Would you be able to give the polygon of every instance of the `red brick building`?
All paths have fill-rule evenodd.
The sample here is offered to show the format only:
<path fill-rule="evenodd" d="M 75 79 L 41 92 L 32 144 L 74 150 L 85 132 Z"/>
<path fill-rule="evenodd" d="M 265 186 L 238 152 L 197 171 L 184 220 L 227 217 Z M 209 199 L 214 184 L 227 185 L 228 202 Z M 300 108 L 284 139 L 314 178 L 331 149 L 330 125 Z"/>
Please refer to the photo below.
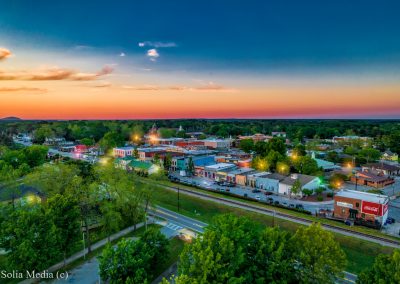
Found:
<path fill-rule="evenodd" d="M 340 190 L 334 197 L 334 217 L 339 218 L 345 220 L 358 220 L 370 222 L 372 223 L 379 222 L 380 225 L 384 224 L 387 218 L 388 214 L 388 204 L 389 200 L 388 196 L 369 193 L 359 191 L 349 190 Z"/>

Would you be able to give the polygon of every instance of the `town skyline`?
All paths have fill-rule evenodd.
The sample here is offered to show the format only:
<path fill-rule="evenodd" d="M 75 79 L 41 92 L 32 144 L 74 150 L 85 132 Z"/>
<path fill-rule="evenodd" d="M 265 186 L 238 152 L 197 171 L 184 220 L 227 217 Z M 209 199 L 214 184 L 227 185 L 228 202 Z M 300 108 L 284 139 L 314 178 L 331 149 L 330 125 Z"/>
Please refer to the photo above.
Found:
<path fill-rule="evenodd" d="M 32 4 L 20 0 L 5 4 L 0 13 L 0 117 L 16 116 L 25 119 L 187 119 L 191 118 L 236 119 L 400 119 L 400 43 L 396 31 L 400 21 L 395 13 L 400 5 L 393 0 L 377 7 L 371 0 L 361 4 L 344 2 L 328 5 L 314 1 L 304 4 L 283 5 L 252 1 L 245 5 L 236 1 L 214 3 L 210 1 L 199 4 L 176 1 L 169 3 L 157 0 L 153 4 L 124 2 L 111 6 L 101 0 L 96 7 L 96 13 L 91 13 L 93 6 L 76 2 L 57 4 L 48 1 Z"/>

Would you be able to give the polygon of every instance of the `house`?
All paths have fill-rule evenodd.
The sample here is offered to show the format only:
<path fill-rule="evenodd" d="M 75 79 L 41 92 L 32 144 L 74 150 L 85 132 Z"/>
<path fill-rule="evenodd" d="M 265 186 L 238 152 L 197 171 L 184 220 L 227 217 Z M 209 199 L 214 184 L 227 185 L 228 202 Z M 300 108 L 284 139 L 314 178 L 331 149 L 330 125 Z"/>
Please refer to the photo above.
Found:
<path fill-rule="evenodd" d="M 257 172 L 256 170 L 252 169 L 252 171 L 242 171 L 241 173 L 237 173 L 235 177 L 235 180 L 236 184 L 242 186 L 246 186 L 248 183 L 248 176 Z M 244 167 L 243 169 L 245 169 Z"/>
<path fill-rule="evenodd" d="M 164 148 L 158 147 L 155 147 L 151 148 L 138 148 L 139 160 L 144 161 L 152 161 L 157 154 L 160 158 L 166 153 L 166 149 Z"/>
<path fill-rule="evenodd" d="M 132 161 L 136 159 L 135 158 L 130 156 L 125 156 L 127 157 L 116 158 L 114 161 L 114 163 L 115 167 L 123 169 L 127 169 L 128 164 Z"/>
<path fill-rule="evenodd" d="M 279 189 L 279 183 L 284 180 L 286 176 L 276 173 L 273 173 L 260 177 L 256 179 L 256 187 L 263 190 L 270 191 L 276 193 L 278 193 Z"/>
<path fill-rule="evenodd" d="M 398 162 L 398 154 L 396 153 L 391 152 L 393 151 L 387 150 L 384 152 L 383 153 L 381 157 L 382 160 L 393 162 Z"/>
<path fill-rule="evenodd" d="M 116 157 L 122 157 L 133 156 L 133 155 L 135 148 L 136 147 L 132 147 L 128 146 L 129 147 L 118 147 L 113 149 L 113 156 Z"/>
<path fill-rule="evenodd" d="M 215 156 L 211 155 L 207 155 L 209 156 L 177 156 L 172 158 L 171 164 L 171 168 L 174 172 L 175 171 L 187 170 L 190 158 L 192 159 L 195 169 L 197 168 L 195 167 L 202 167 L 210 165 L 215 164 Z"/>
<path fill-rule="evenodd" d="M 226 170 L 232 170 L 236 168 L 236 165 L 227 163 L 217 163 L 217 164 L 206 166 L 204 168 L 204 177 L 207 178 L 219 181 L 219 176 L 228 174 L 227 173 Z"/>
<path fill-rule="evenodd" d="M 382 163 L 371 163 L 363 166 L 362 169 L 362 170 L 366 170 L 375 171 L 379 173 L 381 172 L 385 175 L 389 176 L 398 175 L 400 174 L 400 166 L 392 165 L 381 162 Z"/>
<path fill-rule="evenodd" d="M 81 144 L 79 145 L 75 145 L 74 148 L 74 152 L 79 153 L 84 153 L 88 152 L 89 149 L 88 146 Z"/>
<path fill-rule="evenodd" d="M 369 186 L 377 188 L 382 188 L 389 185 L 394 184 L 395 182 L 394 178 L 387 176 L 382 172 L 378 172 L 367 169 L 364 170 L 355 172 L 355 175 L 351 176 L 351 177 L 350 181 L 356 184 L 356 185 L 360 185 Z"/>
<path fill-rule="evenodd" d="M 314 176 L 307 175 L 301 174 L 292 174 L 281 181 L 280 180 L 278 193 L 280 194 L 292 196 L 295 193 L 292 193 L 292 188 L 296 181 L 300 181 L 301 189 L 307 189 L 314 190 L 320 187 L 320 181 L 318 177 Z M 302 197 L 302 193 L 301 191 L 297 193 L 294 195 L 301 197 Z"/>
<path fill-rule="evenodd" d="M 286 132 L 276 131 L 274 132 L 273 132 L 270 134 L 274 137 L 277 137 L 286 138 Z"/>
<path fill-rule="evenodd" d="M 156 173 L 160 170 L 160 167 L 153 164 L 149 162 L 142 161 L 134 159 L 135 160 L 131 160 L 127 165 L 127 169 L 131 171 L 140 172 L 151 175 L 151 174 Z"/>

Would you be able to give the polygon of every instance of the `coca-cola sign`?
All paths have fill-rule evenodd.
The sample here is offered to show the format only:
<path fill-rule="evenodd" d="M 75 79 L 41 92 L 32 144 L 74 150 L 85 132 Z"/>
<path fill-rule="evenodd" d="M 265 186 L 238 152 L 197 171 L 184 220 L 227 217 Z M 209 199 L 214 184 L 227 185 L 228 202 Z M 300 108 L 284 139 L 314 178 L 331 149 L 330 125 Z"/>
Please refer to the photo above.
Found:
<path fill-rule="evenodd" d="M 382 205 L 380 204 L 364 201 L 362 203 L 362 213 L 370 214 L 380 216 L 382 216 Z"/>

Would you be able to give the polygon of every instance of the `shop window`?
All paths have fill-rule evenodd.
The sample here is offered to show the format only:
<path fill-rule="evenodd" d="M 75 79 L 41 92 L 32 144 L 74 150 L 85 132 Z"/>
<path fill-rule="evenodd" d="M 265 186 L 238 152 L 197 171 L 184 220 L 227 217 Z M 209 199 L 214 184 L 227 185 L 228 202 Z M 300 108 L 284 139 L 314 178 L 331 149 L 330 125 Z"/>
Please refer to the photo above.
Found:
<path fill-rule="evenodd" d="M 360 205 L 357 201 L 356 206 L 358 209 Z"/>

